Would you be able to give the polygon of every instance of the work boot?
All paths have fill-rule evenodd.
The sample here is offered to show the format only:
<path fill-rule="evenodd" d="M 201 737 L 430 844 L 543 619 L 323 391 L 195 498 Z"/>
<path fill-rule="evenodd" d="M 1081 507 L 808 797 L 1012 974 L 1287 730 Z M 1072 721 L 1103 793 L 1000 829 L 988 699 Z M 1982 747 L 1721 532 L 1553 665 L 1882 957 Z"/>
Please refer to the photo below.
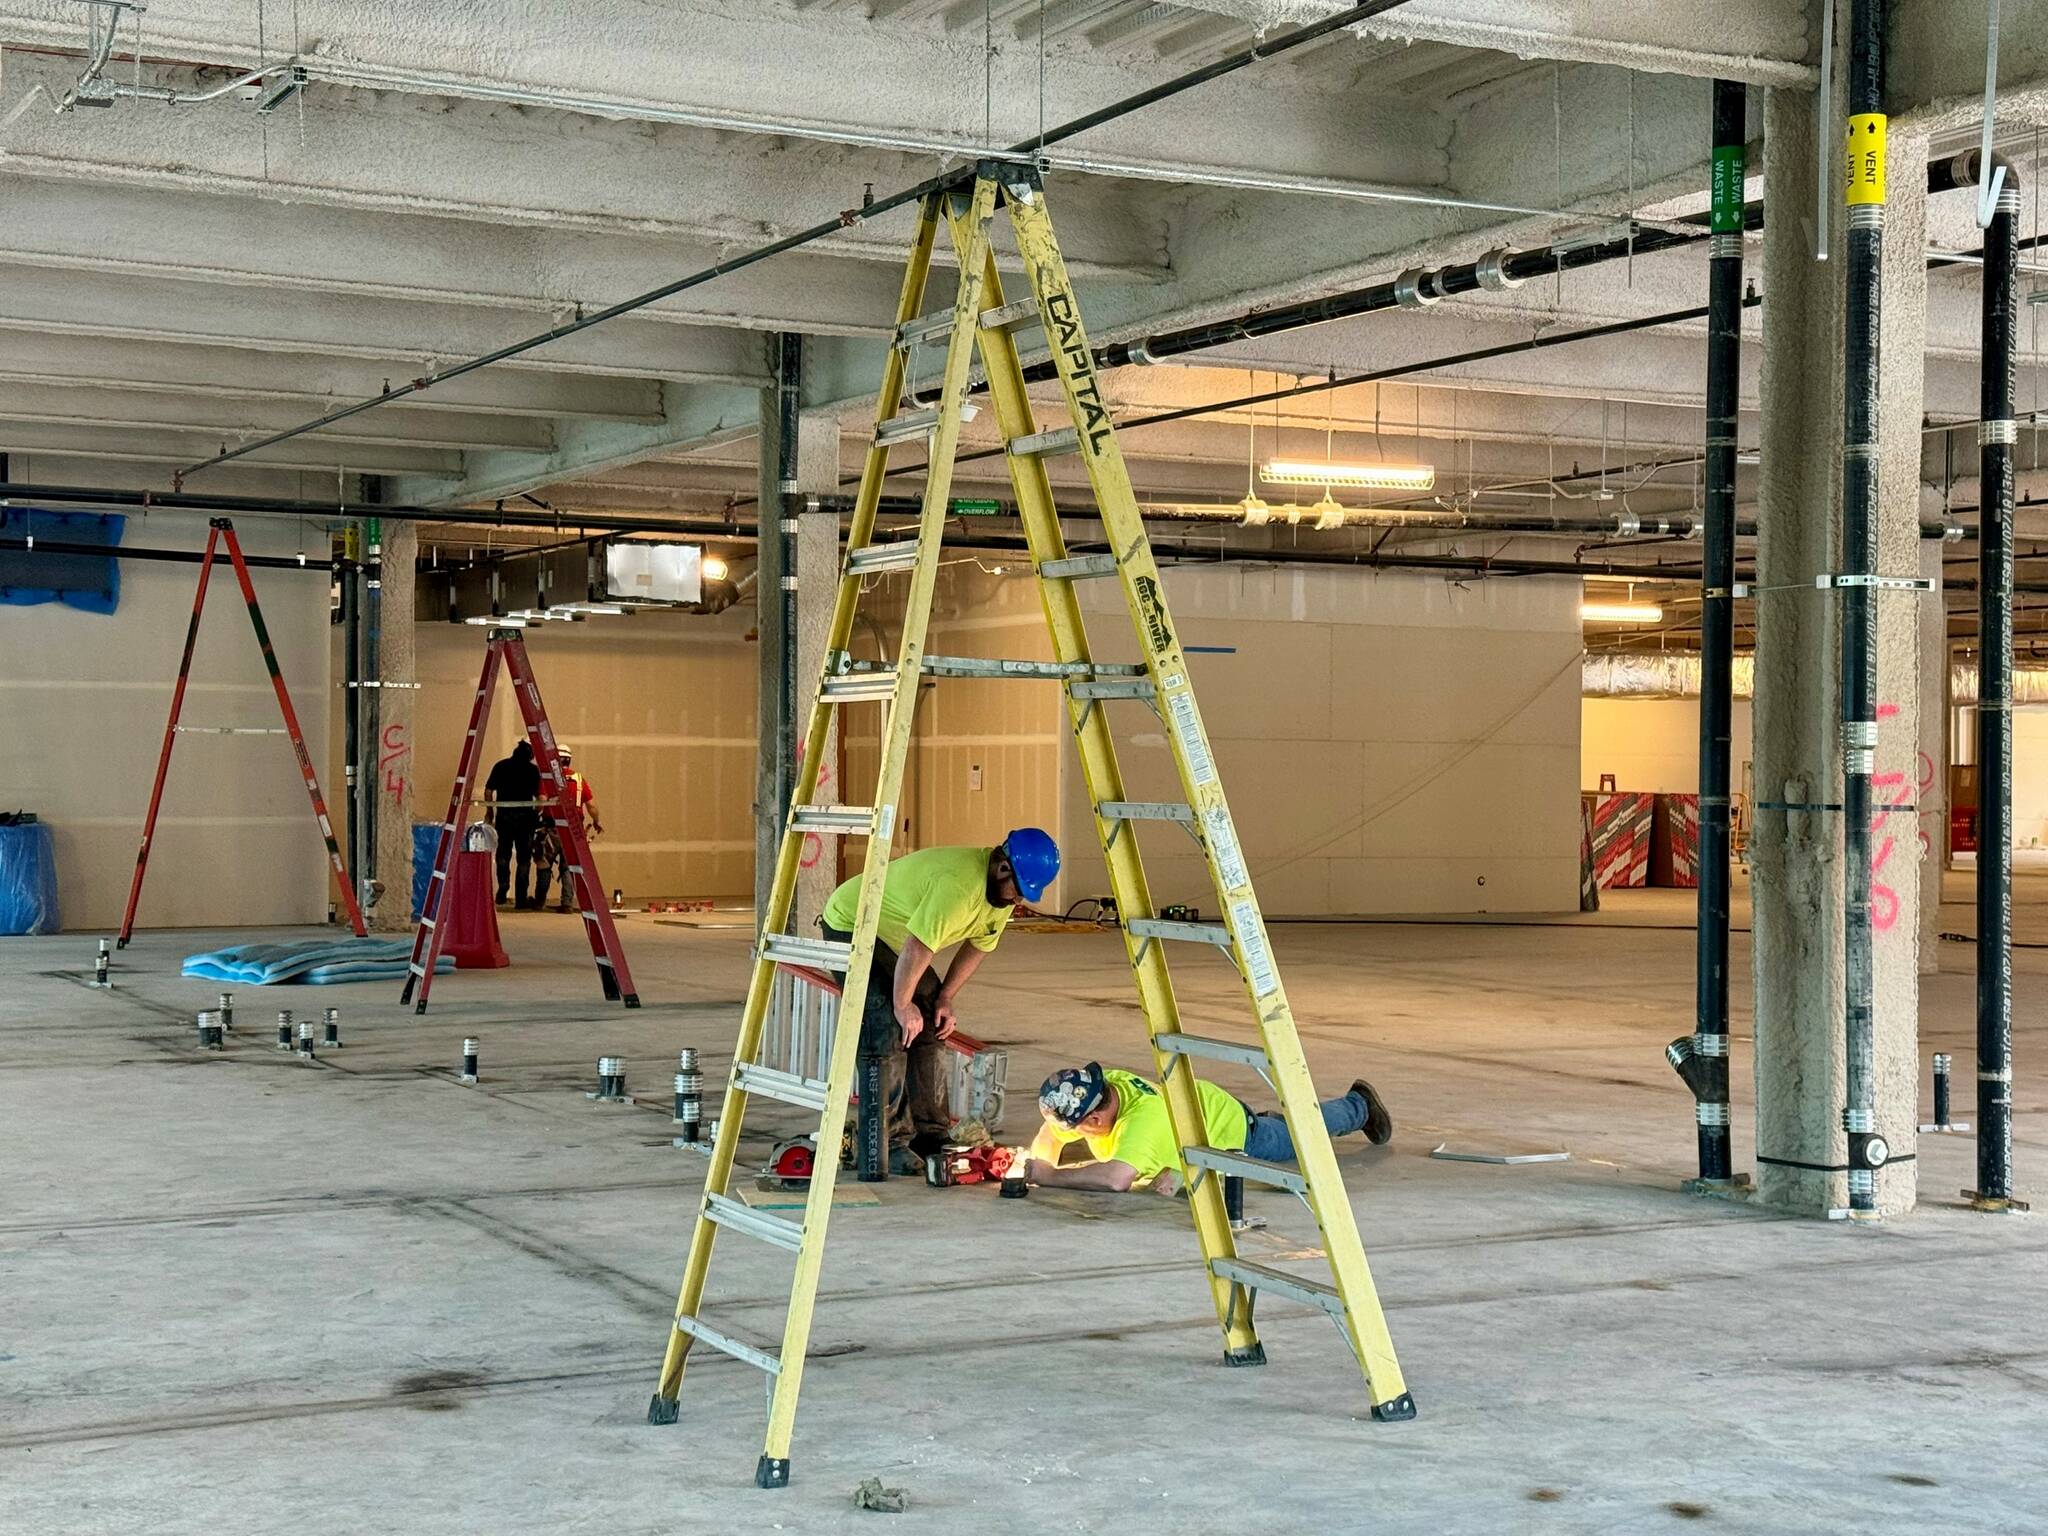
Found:
<path fill-rule="evenodd" d="M 922 1176 L 925 1171 L 925 1158 L 906 1145 L 891 1144 L 888 1161 L 890 1176 Z"/>
<path fill-rule="evenodd" d="M 1692 1035 L 1685 1035 L 1674 1040 L 1666 1047 L 1665 1055 L 1698 1102 L 1702 1100 L 1707 1090 L 1708 1061 L 1696 1053 Z"/>
<path fill-rule="evenodd" d="M 1393 1133 L 1393 1122 L 1390 1113 L 1372 1085 L 1363 1079 L 1357 1079 L 1351 1086 L 1350 1092 L 1362 1098 L 1367 1106 L 1367 1115 L 1363 1130 L 1369 1142 L 1375 1145 L 1383 1145 L 1389 1142 Z"/>

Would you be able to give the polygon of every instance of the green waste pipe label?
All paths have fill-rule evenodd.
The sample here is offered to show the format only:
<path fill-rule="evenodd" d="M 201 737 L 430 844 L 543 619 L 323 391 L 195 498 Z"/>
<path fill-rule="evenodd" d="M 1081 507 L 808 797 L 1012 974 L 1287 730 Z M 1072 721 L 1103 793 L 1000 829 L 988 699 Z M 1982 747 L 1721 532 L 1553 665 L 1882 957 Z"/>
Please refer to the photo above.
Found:
<path fill-rule="evenodd" d="M 1743 230 L 1744 224 L 1745 148 L 1740 145 L 1717 146 L 1712 150 L 1710 231 L 1718 233 Z"/>
<path fill-rule="evenodd" d="M 991 499 L 956 499 L 951 500 L 951 510 L 955 515 L 966 516 L 1000 516 L 1001 506 L 998 501 Z"/>

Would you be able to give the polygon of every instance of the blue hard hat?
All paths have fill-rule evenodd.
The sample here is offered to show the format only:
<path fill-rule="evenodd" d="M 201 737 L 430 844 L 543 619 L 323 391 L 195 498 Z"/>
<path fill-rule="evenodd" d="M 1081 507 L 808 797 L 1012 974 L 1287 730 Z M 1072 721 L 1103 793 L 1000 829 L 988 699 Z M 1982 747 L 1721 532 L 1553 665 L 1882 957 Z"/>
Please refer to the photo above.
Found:
<path fill-rule="evenodd" d="M 1102 1103 L 1108 1092 L 1105 1073 L 1098 1063 L 1092 1061 L 1082 1068 L 1065 1068 L 1057 1070 L 1044 1081 L 1038 1098 L 1042 1112 L 1068 1129 L 1075 1127 Z"/>
<path fill-rule="evenodd" d="M 1059 874 L 1060 858 L 1056 843 L 1050 835 L 1038 828 L 1023 828 L 1010 832 L 1001 845 L 1011 864 L 1021 894 L 1025 900 L 1036 900 Z"/>

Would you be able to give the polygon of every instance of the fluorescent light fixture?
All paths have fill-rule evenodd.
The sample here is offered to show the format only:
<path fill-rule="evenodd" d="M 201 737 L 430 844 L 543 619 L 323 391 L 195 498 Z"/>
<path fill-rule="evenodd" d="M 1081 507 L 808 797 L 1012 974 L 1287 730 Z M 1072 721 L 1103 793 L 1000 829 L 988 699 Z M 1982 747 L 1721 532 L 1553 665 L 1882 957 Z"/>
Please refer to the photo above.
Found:
<path fill-rule="evenodd" d="M 1653 603 L 1598 601 L 1585 601 L 1580 604 L 1580 616 L 1583 622 L 1656 623 L 1661 621 L 1663 614 L 1661 606 Z"/>
<path fill-rule="evenodd" d="M 1272 461 L 1261 466 L 1260 478 L 1270 483 L 1333 487 L 1338 486 L 1422 491 L 1433 489 L 1436 469 L 1430 465 L 1377 464 L 1336 462 Z"/>
<path fill-rule="evenodd" d="M 712 581 L 723 580 L 728 576 L 729 567 L 725 559 L 716 555 L 707 554 L 701 558 L 700 571 L 702 579 Z"/>

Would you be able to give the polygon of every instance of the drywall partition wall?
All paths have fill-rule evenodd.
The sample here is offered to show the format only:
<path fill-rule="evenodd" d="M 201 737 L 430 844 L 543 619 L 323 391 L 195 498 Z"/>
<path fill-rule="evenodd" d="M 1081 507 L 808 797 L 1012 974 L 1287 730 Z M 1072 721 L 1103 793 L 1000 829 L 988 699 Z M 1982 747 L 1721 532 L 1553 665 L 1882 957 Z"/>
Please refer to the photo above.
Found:
<path fill-rule="evenodd" d="M 1063 757 L 1068 755 L 1061 688 L 1042 680 L 983 680 L 927 677 L 921 689 L 892 843 L 893 855 L 928 846 L 996 843 L 1012 828 L 1037 824 L 1057 835 Z M 939 572 L 925 654 L 1048 661 L 1052 654 L 1042 607 L 1028 564 L 981 557 L 944 565 Z M 867 805 L 874 791 L 879 709 L 847 710 L 842 741 L 844 792 L 820 797 Z M 903 577 L 863 597 L 852 653 L 863 658 L 894 657 L 899 642 Z M 864 840 L 842 840 L 849 872 L 865 854 Z M 1041 899 L 1042 908 L 1054 908 L 1062 890 L 1058 885 Z M 1100 864 L 1091 839 L 1079 856 Z M 1091 875 L 1080 888 L 1091 889 L 1100 881 Z"/>
<path fill-rule="evenodd" d="M 1577 583 L 1547 578 L 1461 582 L 1406 573 L 1181 564 L 1165 569 L 1166 591 L 1243 845 L 1266 912 L 1272 915 L 1574 910 L 1577 906 L 1580 655 Z M 1115 703 L 1127 799 L 1182 800 L 1160 723 L 1144 704 Z M 1190 902 L 1212 916 L 1215 902 L 1202 861 L 1185 833 L 1170 824 L 1139 824 L 1155 903 Z M 1136 659 L 1121 592 L 1106 581 L 1081 587 L 1099 660 Z M 1063 839 L 1074 871 L 1094 841 L 1091 813 L 1074 754 L 1063 750 Z M 1064 889 L 1068 901 L 1103 889 L 1081 874 Z"/>
<path fill-rule="evenodd" d="M 122 562 L 120 606 L 108 616 L 57 605 L 0 608 L 0 792 L 7 808 L 32 810 L 52 824 L 65 924 L 70 930 L 116 929 L 126 898 L 198 575 L 197 565 L 138 560 Z M 137 927 L 245 927 L 325 921 L 331 891 L 326 855 L 286 736 L 205 734 L 195 730 L 177 738 Z M 182 717 L 189 727 L 282 728 L 279 711 L 232 568 L 224 560 L 214 568 Z M 251 576 L 314 763 L 328 763 L 328 584 L 324 572 L 257 568 Z M 203 549 L 208 530 L 205 517 L 158 512 L 130 517 L 124 542 L 137 547 Z M 250 517 L 236 526 L 246 553 L 290 556 L 300 549 L 297 525 Z M 333 809 L 341 786 L 322 781 Z"/>
<path fill-rule="evenodd" d="M 556 737 L 574 748 L 576 768 L 588 775 L 605 832 L 592 843 L 603 885 L 632 897 L 747 899 L 753 885 L 752 798 L 756 755 L 753 608 L 746 605 L 715 615 L 647 612 L 528 627 L 523 637 Z M 439 815 L 448 802 L 485 650 L 486 627 L 422 621 L 416 631 L 415 802 L 422 815 Z M 522 733 L 510 683 L 500 679 L 483 764 L 508 755 Z"/>
<path fill-rule="evenodd" d="M 1699 706 L 1697 698 L 1654 699 L 1587 697 L 1582 702 L 1581 761 L 1580 788 L 1597 791 L 1603 774 L 1613 774 L 1617 789 L 1667 793 L 1697 793 Z M 1743 764 L 1751 759 L 1751 707 L 1748 699 L 1735 699 L 1731 713 L 1731 755 L 1733 782 L 1738 793 L 1743 789 Z"/>
<path fill-rule="evenodd" d="M 2014 708 L 2012 721 L 2013 750 L 2011 835 L 2015 848 L 2048 848 L 2048 706 Z"/>

